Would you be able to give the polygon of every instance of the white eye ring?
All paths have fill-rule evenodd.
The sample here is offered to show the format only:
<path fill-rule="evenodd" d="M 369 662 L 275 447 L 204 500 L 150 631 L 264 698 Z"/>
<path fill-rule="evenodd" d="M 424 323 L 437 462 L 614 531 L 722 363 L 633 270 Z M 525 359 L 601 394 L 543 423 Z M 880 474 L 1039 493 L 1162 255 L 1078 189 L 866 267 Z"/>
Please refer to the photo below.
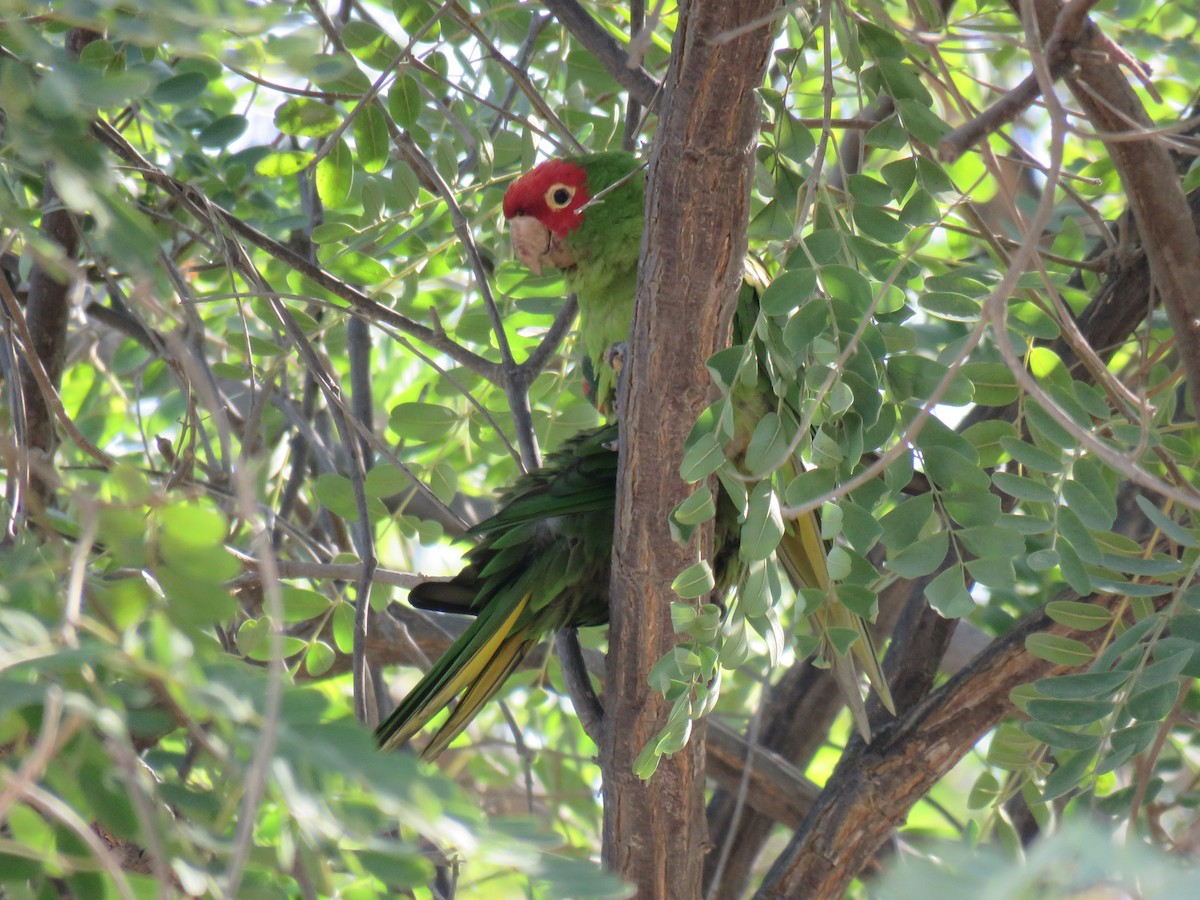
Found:
<path fill-rule="evenodd" d="M 570 203 L 576 192 L 576 188 L 562 183 L 557 183 L 549 188 L 544 195 L 545 201 L 548 207 L 552 210 L 557 211 L 566 208 Z"/>

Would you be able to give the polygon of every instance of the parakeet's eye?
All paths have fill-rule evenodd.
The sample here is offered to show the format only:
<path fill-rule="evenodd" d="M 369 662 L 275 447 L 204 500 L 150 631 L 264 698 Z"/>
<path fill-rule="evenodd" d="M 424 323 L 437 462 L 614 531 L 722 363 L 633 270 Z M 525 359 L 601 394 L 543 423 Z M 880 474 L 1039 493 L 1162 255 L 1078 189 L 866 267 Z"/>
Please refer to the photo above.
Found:
<path fill-rule="evenodd" d="M 575 187 L 559 183 L 552 186 L 548 189 L 545 195 L 545 200 L 550 209 L 555 211 L 560 210 L 568 206 L 575 194 Z"/>

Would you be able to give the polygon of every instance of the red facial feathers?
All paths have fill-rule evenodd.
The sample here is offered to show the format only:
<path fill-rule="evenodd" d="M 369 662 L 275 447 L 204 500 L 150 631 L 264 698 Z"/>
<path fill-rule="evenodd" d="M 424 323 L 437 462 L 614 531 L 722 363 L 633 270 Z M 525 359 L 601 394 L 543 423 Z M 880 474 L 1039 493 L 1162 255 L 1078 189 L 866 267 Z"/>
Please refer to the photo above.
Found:
<path fill-rule="evenodd" d="M 587 172 L 575 162 L 559 159 L 551 159 L 537 166 L 511 184 L 504 197 L 503 210 L 505 218 L 510 220 L 519 216 L 528 216 L 537 220 L 559 238 L 564 237 L 580 225 L 581 220 L 579 209 L 591 199 L 587 186 Z"/>

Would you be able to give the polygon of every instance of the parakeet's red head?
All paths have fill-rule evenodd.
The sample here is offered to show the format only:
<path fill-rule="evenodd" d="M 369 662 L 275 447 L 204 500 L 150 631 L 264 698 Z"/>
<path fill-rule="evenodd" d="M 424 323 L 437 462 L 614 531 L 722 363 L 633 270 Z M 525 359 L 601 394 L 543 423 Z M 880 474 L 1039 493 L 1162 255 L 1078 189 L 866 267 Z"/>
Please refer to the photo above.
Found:
<path fill-rule="evenodd" d="M 580 292 L 579 278 L 586 278 L 585 269 L 595 273 L 597 268 L 619 270 L 636 278 L 636 265 L 642 227 L 642 194 L 644 182 L 633 154 L 615 151 L 547 160 L 517 179 L 508 189 L 502 204 L 516 258 L 537 275 L 547 266 L 566 271 L 571 290 Z M 627 299 L 632 310 L 632 286 Z"/>
<path fill-rule="evenodd" d="M 547 267 L 561 270 L 565 288 L 578 299 L 581 335 L 596 407 L 611 410 L 616 388 L 616 375 L 606 356 L 612 346 L 628 338 L 633 311 L 642 234 L 645 178 L 642 165 L 631 152 L 609 151 L 548 160 L 516 180 L 509 188 L 502 204 L 515 257 L 537 276 Z"/>
<path fill-rule="evenodd" d="M 538 221 L 560 240 L 581 224 L 580 210 L 591 198 L 587 184 L 588 178 L 586 170 L 575 161 L 563 159 L 551 159 L 539 165 L 519 178 L 509 186 L 504 198 L 503 207 L 505 218 L 511 220 L 520 217 L 530 217 Z"/>

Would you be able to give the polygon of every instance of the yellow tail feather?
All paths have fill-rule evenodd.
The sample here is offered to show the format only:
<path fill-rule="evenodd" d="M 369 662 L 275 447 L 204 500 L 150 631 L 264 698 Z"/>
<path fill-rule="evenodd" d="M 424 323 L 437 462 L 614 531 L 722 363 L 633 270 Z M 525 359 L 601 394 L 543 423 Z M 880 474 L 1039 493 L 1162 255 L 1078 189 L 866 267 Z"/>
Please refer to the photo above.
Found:
<path fill-rule="evenodd" d="M 504 683 L 508 676 L 533 645 L 534 641 L 524 634 L 509 635 L 487 662 L 456 705 L 445 723 L 440 727 L 422 753 L 422 758 L 430 760 L 438 756 L 469 723 L 481 707 L 489 701 Z"/>
<path fill-rule="evenodd" d="M 863 619 L 840 604 L 828 573 L 825 544 L 820 534 L 819 523 L 816 512 L 810 512 L 791 523 L 792 527 L 782 538 L 777 554 L 789 579 L 796 589 L 815 588 L 825 592 L 826 598 L 818 610 L 811 616 L 821 640 L 818 652 L 829 664 L 854 720 L 856 728 L 866 741 L 870 741 L 870 732 L 865 706 L 859 686 L 860 669 L 886 708 L 895 715 L 895 707 L 886 678 L 880 666 L 876 648 Z M 848 655 L 839 654 L 827 637 L 830 628 L 854 629 L 858 637 L 851 646 Z"/>
<path fill-rule="evenodd" d="M 510 635 L 512 627 L 528 605 L 532 594 L 526 594 L 499 624 L 483 644 L 447 683 L 434 695 L 400 728 L 388 739 L 384 749 L 401 746 L 414 736 L 426 723 L 452 700 L 463 688 L 468 688 L 468 694 L 473 690 L 479 677 L 492 664 L 493 659 Z M 434 756 L 427 747 L 422 755 L 428 760 Z M 446 729 L 444 724 L 438 734 Z"/>

